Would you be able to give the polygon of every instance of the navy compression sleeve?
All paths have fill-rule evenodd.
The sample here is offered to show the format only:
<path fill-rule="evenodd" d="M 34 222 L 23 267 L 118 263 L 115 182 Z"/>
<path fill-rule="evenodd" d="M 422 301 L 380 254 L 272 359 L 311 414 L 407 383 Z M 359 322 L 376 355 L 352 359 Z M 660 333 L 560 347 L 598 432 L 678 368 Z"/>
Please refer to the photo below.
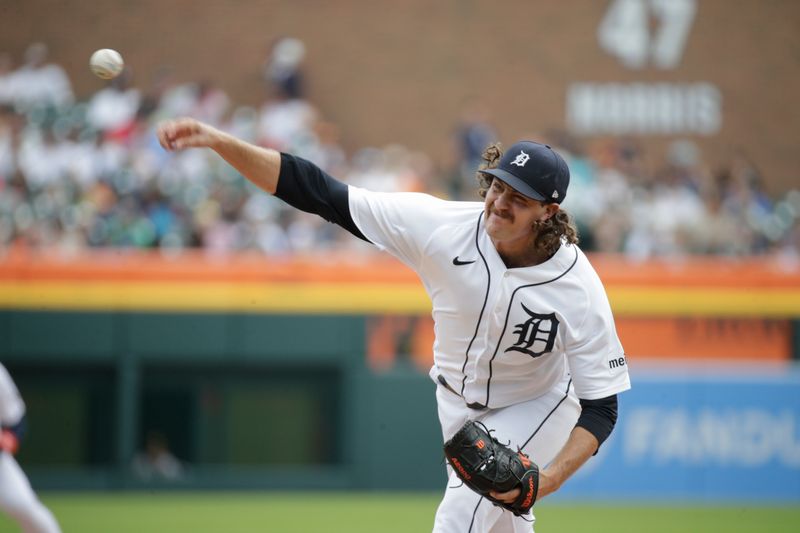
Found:
<path fill-rule="evenodd" d="M 312 163 L 306 160 L 289 154 L 281 153 L 281 167 L 275 196 L 292 206 L 303 211 L 316 214 L 328 221 L 337 224 L 359 238 L 368 241 L 355 224 L 350 213 L 348 195 L 348 186 L 329 175 Z"/>
<path fill-rule="evenodd" d="M 614 427 L 618 416 L 618 402 L 616 394 L 605 398 L 594 400 L 579 400 L 582 410 L 576 425 L 584 428 L 597 438 L 600 446 L 610 434 Z"/>

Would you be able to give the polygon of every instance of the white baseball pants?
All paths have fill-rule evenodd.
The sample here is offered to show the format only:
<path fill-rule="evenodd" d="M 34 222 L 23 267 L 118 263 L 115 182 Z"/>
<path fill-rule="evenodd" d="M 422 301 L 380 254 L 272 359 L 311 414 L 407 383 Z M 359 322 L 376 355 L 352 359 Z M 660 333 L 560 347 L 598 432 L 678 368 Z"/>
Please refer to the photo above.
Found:
<path fill-rule="evenodd" d="M 452 437 L 468 419 L 477 420 L 494 430 L 493 434 L 503 445 L 509 442 L 512 449 L 520 447 L 541 469 L 551 461 L 566 442 L 580 414 L 580 406 L 568 375 L 549 392 L 538 398 L 499 409 L 474 410 L 466 406 L 462 398 L 439 384 L 437 389 L 438 412 L 445 442 Z M 533 525 L 533 515 L 518 518 L 512 513 L 496 506 L 464 485 L 448 465 L 448 483 L 444 497 L 437 510 L 433 533 L 531 533 Z"/>
<path fill-rule="evenodd" d="M 24 533 L 60 533 L 59 525 L 52 514 L 40 501 L 35 494 L 27 478 L 13 456 L 6 452 L 0 452 L 0 510 L 9 515 L 20 525 Z"/>

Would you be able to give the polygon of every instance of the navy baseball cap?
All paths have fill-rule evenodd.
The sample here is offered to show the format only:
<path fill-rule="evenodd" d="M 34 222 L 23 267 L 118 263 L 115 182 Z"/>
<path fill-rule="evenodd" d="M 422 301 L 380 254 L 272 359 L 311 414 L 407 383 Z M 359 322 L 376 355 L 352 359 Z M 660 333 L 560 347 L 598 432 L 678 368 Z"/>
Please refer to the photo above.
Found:
<path fill-rule="evenodd" d="M 565 198 L 570 178 L 569 168 L 563 158 L 548 145 L 530 141 L 520 141 L 512 146 L 503 154 L 497 167 L 478 171 L 498 178 L 525 196 L 547 203 L 555 203 L 560 204 Z"/>

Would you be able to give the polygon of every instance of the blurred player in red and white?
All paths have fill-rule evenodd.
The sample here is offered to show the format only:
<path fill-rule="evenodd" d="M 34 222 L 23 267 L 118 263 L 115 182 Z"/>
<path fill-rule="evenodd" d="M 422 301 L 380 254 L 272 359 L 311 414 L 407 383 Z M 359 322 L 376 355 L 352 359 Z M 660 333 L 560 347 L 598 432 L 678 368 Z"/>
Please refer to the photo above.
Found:
<path fill-rule="evenodd" d="M 52 513 L 43 505 L 34 492 L 26 476 L 13 456 L 17 452 L 25 426 L 25 405 L 14 382 L 4 366 L 0 363 L 0 509 L 17 521 L 25 533 L 60 533 L 60 528 Z"/>

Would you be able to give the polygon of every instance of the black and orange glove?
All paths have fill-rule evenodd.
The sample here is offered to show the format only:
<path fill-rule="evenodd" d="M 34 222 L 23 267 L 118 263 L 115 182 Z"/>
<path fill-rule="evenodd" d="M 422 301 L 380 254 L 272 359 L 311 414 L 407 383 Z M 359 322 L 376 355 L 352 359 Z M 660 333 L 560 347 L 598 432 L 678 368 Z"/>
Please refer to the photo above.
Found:
<path fill-rule="evenodd" d="M 527 514 L 535 502 L 539 487 L 539 468 L 522 451 L 515 451 L 498 441 L 482 423 L 469 420 L 454 436 L 445 443 L 444 449 L 447 460 L 464 484 L 487 499 L 519 516 Z M 520 496 L 513 503 L 505 503 L 490 496 L 490 492 L 507 492 L 516 488 L 520 489 Z"/>

